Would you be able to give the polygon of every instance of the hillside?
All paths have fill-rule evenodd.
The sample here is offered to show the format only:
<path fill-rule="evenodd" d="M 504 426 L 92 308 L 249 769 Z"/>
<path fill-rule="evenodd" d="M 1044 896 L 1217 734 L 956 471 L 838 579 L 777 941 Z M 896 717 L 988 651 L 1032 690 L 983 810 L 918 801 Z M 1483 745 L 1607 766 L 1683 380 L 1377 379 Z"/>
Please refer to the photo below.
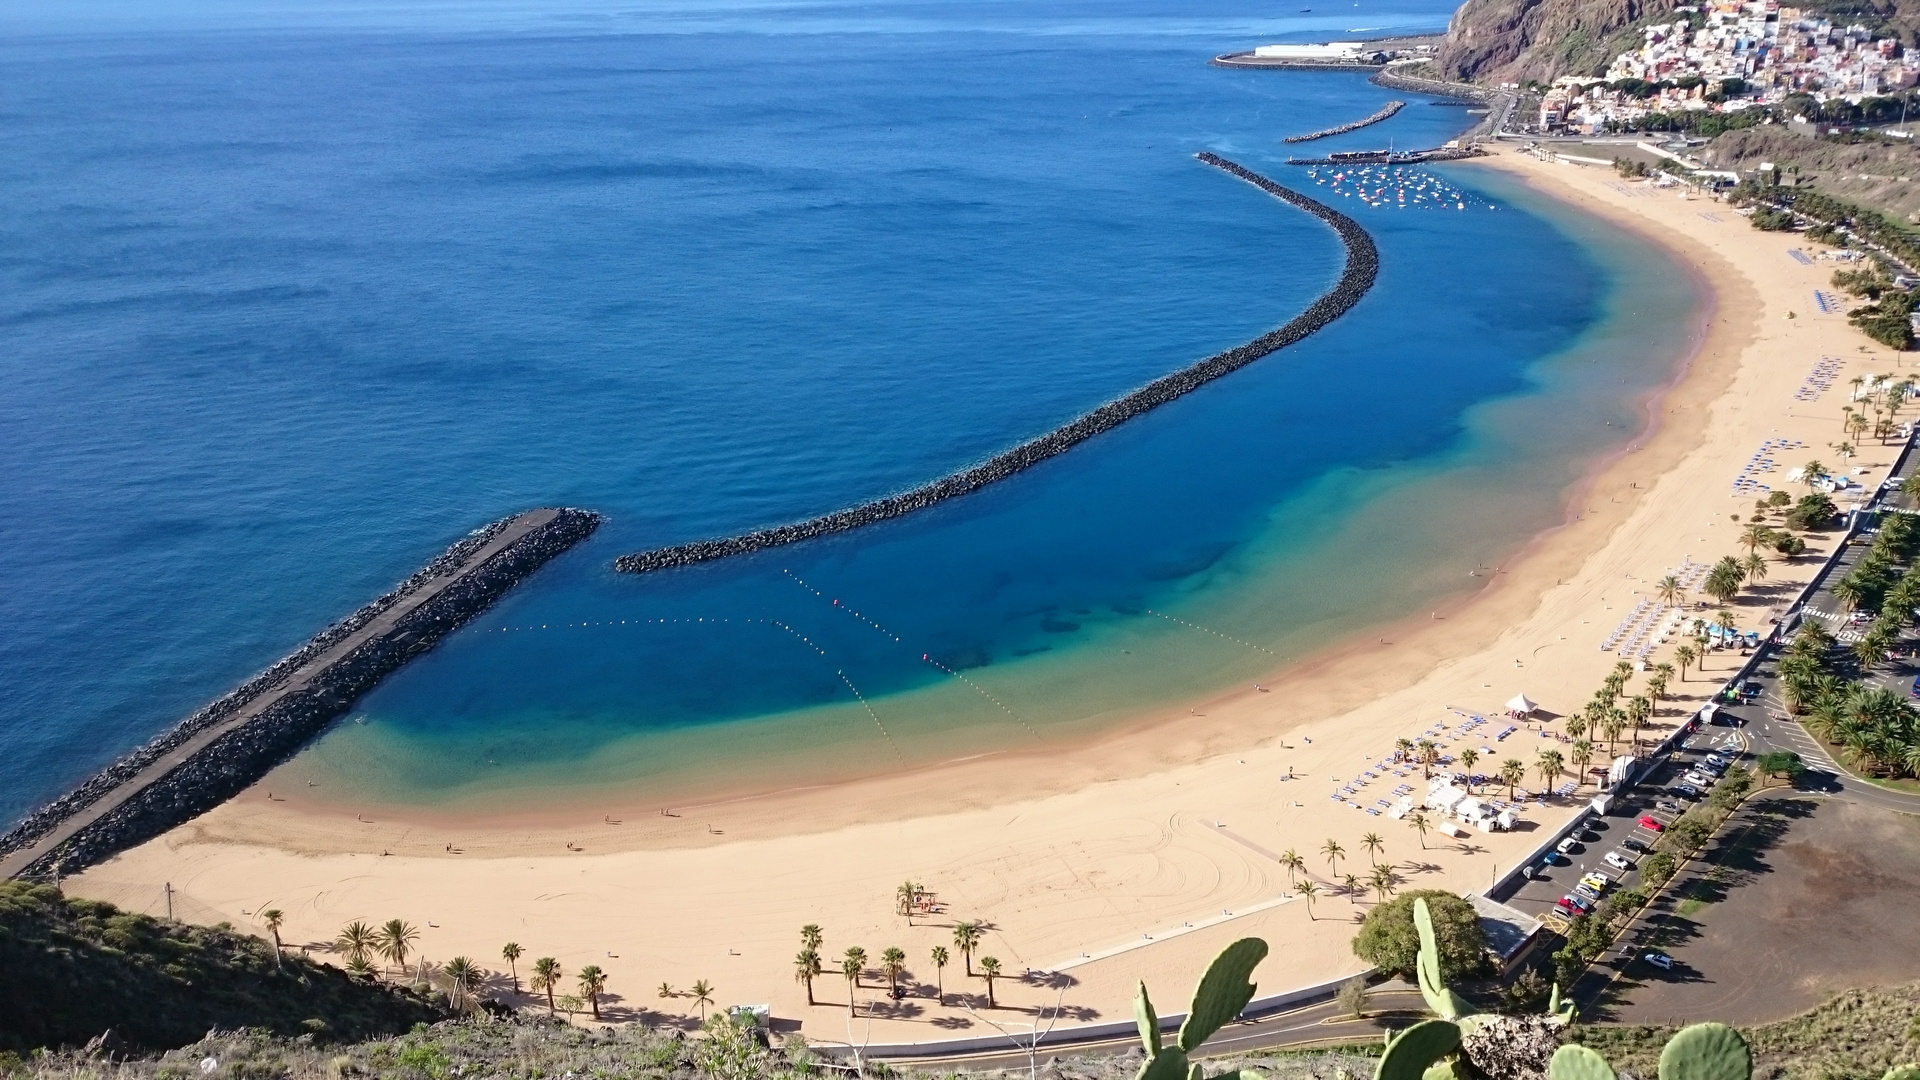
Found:
<path fill-rule="evenodd" d="M 1445 78 L 1482 84 L 1548 82 L 1561 75 L 1600 75 L 1619 53 L 1639 46 L 1641 27 L 1670 20 L 1672 11 L 1684 0 L 1468 0 L 1455 12 L 1435 64 Z M 1805 10 L 1829 14 L 1838 20 L 1862 23 L 1877 32 L 1899 37 L 1906 45 L 1920 45 L 1920 0 L 1816 0 L 1798 5 Z"/>
<path fill-rule="evenodd" d="M 1747 172 L 1765 161 L 1798 168 L 1800 182 L 1816 187 L 1821 192 L 1911 221 L 1920 211 L 1920 145 L 1876 140 L 1853 142 L 1816 138 L 1781 125 L 1768 125 L 1722 133 L 1699 152 L 1702 161 L 1712 167 Z"/>
<path fill-rule="evenodd" d="M 1595 74 L 1603 71 L 1615 55 L 1638 44 L 1638 27 L 1666 19 L 1677 0 L 1468 0 L 1455 13 L 1434 62 L 1446 78 L 1484 84 L 1537 81 L 1545 83 L 1562 74 Z"/>
<path fill-rule="evenodd" d="M 225 928 L 192 926 L 124 912 L 108 904 L 66 898 L 53 886 L 0 881 L 0 1027 L 0 1050 L 22 1053 L 40 1047 L 79 1046 L 111 1029 L 113 1043 L 128 1050 L 162 1050 L 193 1043 L 212 1029 L 260 1028 L 280 1036 L 352 1041 L 388 1035 L 446 1015 L 423 999 L 349 977 L 345 972 L 287 954 L 277 969 L 270 944 Z"/>

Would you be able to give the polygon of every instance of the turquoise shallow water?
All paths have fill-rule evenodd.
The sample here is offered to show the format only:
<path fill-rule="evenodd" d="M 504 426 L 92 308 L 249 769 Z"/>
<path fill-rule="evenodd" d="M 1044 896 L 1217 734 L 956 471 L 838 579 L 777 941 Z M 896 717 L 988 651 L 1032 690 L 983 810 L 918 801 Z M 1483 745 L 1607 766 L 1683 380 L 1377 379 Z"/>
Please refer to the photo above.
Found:
<path fill-rule="evenodd" d="M 0 591 L 0 811 L 17 814 L 177 718 L 405 574 L 467 527 L 522 507 L 560 501 L 606 512 L 603 531 L 383 687 L 293 766 L 349 797 L 460 807 L 614 786 L 664 793 L 826 780 L 1102 729 L 1178 699 L 1245 680 L 1366 624 L 1429 606 L 1557 517 L 1565 487 L 1641 422 L 1640 404 L 1682 354 L 1696 290 L 1677 264 L 1469 166 L 1438 171 L 1468 210 L 1355 206 L 1383 250 L 1381 283 L 1351 315 L 1318 336 L 991 490 L 873 530 L 685 572 L 630 579 L 608 573 L 616 553 L 808 516 L 950 472 L 1160 374 L 1283 322 L 1329 283 L 1341 256 L 1324 226 L 1191 159 L 1206 148 L 1316 192 L 1277 139 L 1370 113 L 1389 95 L 1351 75 L 1220 71 L 1204 57 L 1260 39 L 1443 21 L 1444 6 L 1412 3 L 1278 20 L 1248 5 L 486 6 L 195 8 L 156 31 L 142 10 L 97 4 L 56 25 L 0 20 L 9 80 L 0 126 L 17 152 L 0 162 L 0 318 L 9 336 L 0 494 L 7 590 Z M 1465 122 L 1460 110 L 1416 101 L 1390 122 L 1314 148 L 1438 143 Z"/>

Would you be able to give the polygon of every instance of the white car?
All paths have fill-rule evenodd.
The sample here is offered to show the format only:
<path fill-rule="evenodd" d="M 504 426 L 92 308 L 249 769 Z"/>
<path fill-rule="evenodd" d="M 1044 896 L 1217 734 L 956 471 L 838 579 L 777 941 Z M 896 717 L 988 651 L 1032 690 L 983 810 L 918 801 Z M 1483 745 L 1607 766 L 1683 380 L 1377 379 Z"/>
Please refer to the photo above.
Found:
<path fill-rule="evenodd" d="M 1572 851 L 1578 844 L 1577 838 L 1571 836 L 1564 839 L 1557 845 L 1555 850 L 1562 855 L 1570 855 Z"/>
<path fill-rule="evenodd" d="M 1704 790 L 1712 785 L 1712 779 L 1696 771 L 1690 771 L 1682 778 L 1688 783 L 1690 783 Z"/>
<path fill-rule="evenodd" d="M 1603 858 L 1607 864 L 1624 872 L 1632 869 L 1634 864 L 1618 852 L 1609 852 Z"/>
<path fill-rule="evenodd" d="M 1660 952 L 1650 950 L 1643 954 L 1643 958 L 1646 962 L 1663 970 L 1671 970 L 1674 961 L 1668 956 Z"/>

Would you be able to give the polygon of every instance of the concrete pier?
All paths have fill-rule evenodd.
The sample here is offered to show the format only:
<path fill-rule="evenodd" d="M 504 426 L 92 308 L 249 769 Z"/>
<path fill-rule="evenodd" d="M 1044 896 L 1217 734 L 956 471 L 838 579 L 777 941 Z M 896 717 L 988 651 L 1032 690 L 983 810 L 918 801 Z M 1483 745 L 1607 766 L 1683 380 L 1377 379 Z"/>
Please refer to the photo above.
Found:
<path fill-rule="evenodd" d="M 285 760 L 383 678 L 485 608 L 503 592 L 596 529 L 599 516 L 582 510 L 543 508 L 498 521 L 459 542 L 400 585 L 334 625 L 267 670 L 28 817 L 0 841 L 0 877 L 47 876 L 76 871 L 162 833 L 227 800 Z"/>
<path fill-rule="evenodd" d="M 1373 285 L 1378 269 L 1378 251 L 1370 236 L 1355 221 L 1330 207 L 1211 153 L 1202 152 L 1196 159 L 1241 179 L 1329 224 L 1347 249 L 1345 267 L 1334 286 L 1286 324 L 1247 343 L 1206 358 L 1084 414 L 1062 426 L 1001 453 L 980 464 L 898 494 L 797 523 L 621 556 L 614 565 L 620 572 L 641 573 L 686 566 L 824 536 L 894 518 L 979 489 L 1017 473 L 1312 334 L 1349 310 Z"/>

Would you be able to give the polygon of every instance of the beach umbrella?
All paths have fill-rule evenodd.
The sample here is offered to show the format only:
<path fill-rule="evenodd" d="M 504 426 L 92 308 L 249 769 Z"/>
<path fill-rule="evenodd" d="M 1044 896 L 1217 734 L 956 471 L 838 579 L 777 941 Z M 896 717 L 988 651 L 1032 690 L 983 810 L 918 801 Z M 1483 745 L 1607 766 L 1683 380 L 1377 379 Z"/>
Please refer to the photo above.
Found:
<path fill-rule="evenodd" d="M 1526 716 L 1536 710 L 1537 705 L 1523 694 L 1518 694 L 1505 705 L 1508 711 L 1517 715 Z"/>

